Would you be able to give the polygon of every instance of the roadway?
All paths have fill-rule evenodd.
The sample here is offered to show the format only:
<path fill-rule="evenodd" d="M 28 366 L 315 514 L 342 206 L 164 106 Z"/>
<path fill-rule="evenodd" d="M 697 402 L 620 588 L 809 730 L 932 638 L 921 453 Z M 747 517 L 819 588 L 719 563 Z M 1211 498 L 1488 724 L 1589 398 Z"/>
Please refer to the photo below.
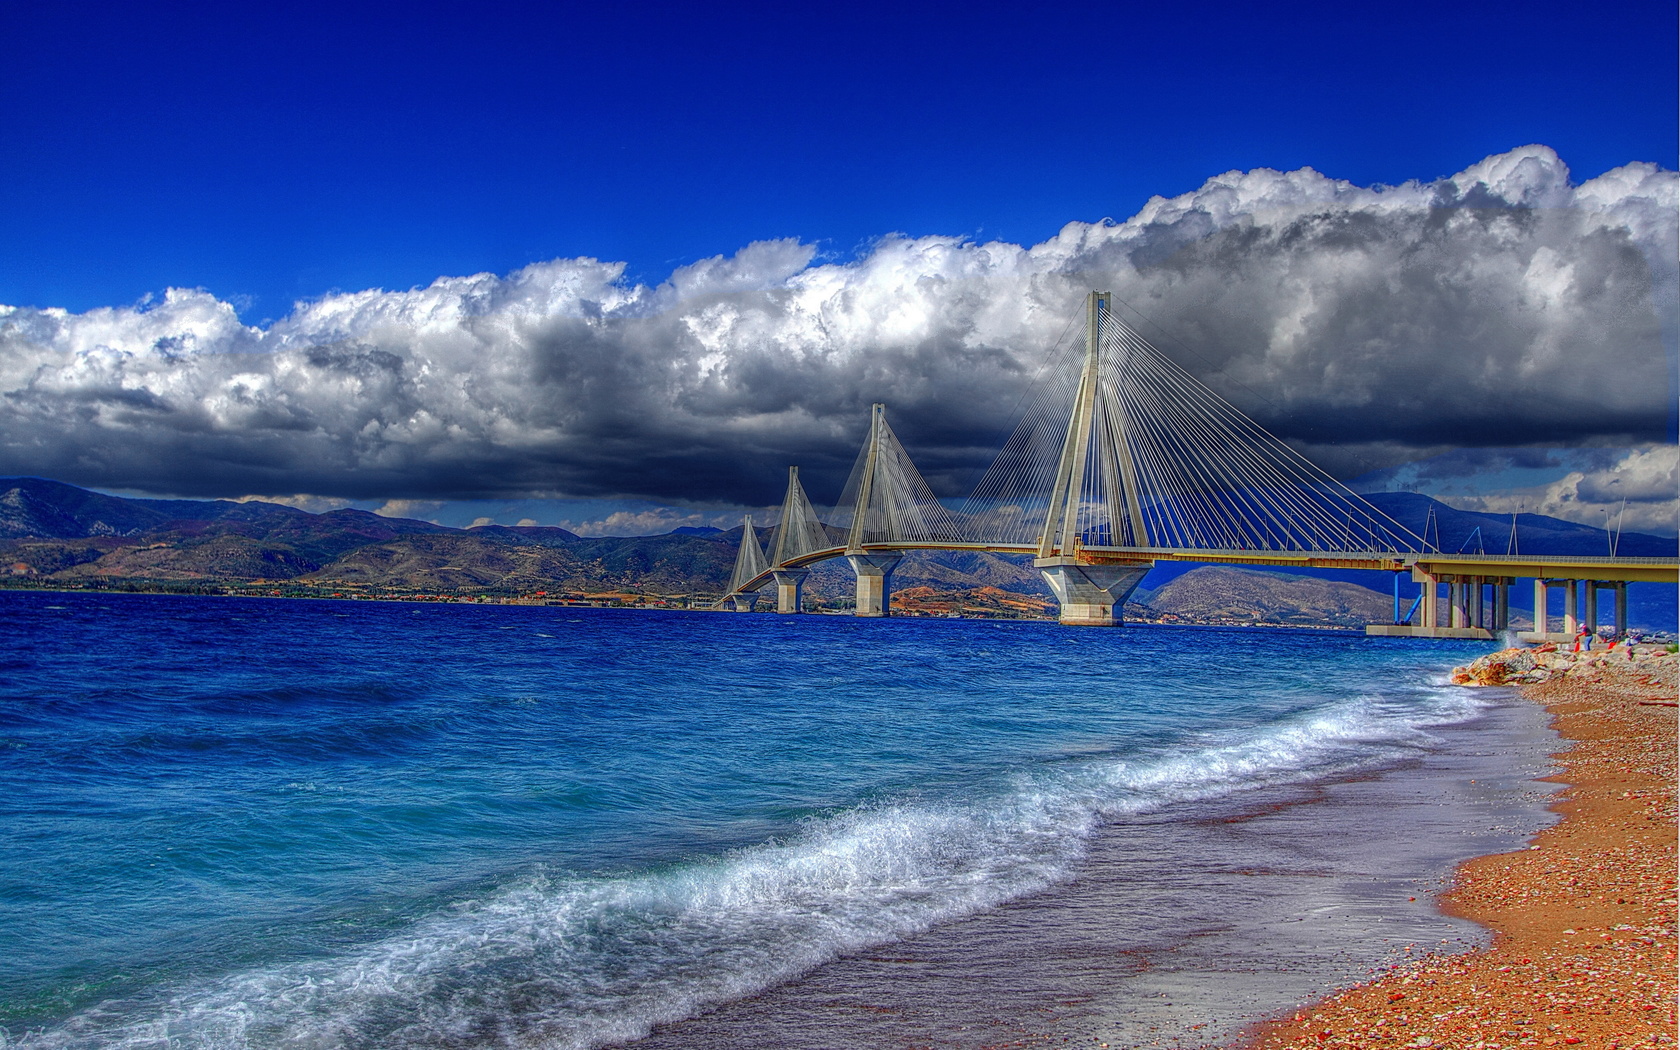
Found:
<path fill-rule="evenodd" d="M 1395 571 L 1417 570 L 1435 578 L 1463 576 L 1592 580 L 1680 584 L 1680 557 L 1634 557 L 1385 552 L 1271 551 L 1244 549 L 1206 549 L 1090 546 L 1079 548 L 1079 561 L 1094 564 L 1134 562 L 1184 562 L 1245 565 L 1283 569 L 1303 567 Z M 899 542 L 863 545 L 862 553 L 879 555 L 924 550 L 942 550 L 1037 555 L 1038 545 L 976 542 Z M 753 591 L 769 583 L 777 570 L 797 569 L 859 551 L 837 546 L 806 553 L 765 571 L 732 593 Z"/>

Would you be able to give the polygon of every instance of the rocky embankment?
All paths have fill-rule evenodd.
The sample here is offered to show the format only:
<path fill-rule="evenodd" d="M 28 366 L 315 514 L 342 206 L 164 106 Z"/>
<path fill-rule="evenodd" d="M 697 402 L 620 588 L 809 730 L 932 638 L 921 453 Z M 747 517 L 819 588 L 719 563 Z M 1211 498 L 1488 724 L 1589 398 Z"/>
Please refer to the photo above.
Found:
<path fill-rule="evenodd" d="M 1451 679 L 1456 685 L 1529 685 L 1565 678 L 1597 678 L 1607 671 L 1625 673 L 1647 679 L 1647 685 L 1674 688 L 1680 659 L 1665 646 L 1622 643 L 1611 648 L 1585 652 L 1577 652 L 1551 644 L 1505 649 L 1479 658 L 1468 665 L 1454 668 Z"/>

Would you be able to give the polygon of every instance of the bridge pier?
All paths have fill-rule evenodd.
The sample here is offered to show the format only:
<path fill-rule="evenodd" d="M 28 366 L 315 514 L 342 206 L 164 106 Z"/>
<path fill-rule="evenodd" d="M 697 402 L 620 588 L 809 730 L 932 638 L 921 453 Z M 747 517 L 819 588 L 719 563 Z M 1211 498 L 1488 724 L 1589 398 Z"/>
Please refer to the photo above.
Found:
<path fill-rule="evenodd" d="M 1420 614 L 1416 624 L 1373 624 L 1366 627 L 1367 636 L 1380 636 L 1470 639 L 1491 640 L 1504 622 L 1507 581 L 1502 578 L 1431 573 L 1413 564 L 1412 571 L 1413 580 L 1421 584 Z M 1446 586 L 1447 624 L 1442 626 L 1440 587 Z M 1485 600 L 1484 586 L 1494 584 L 1495 591 L 1491 604 Z"/>
<path fill-rule="evenodd" d="M 803 612 L 803 586 L 809 574 L 808 569 L 778 569 L 773 572 L 776 586 L 777 600 L 777 614 L 797 614 Z"/>
<path fill-rule="evenodd" d="M 1570 643 L 1583 630 L 1596 634 L 1600 627 L 1599 590 L 1611 590 L 1613 597 L 1613 630 L 1615 638 L 1625 636 L 1627 629 L 1627 582 L 1617 580 L 1536 578 L 1534 586 L 1535 629 L 1520 635 L 1523 641 L 1538 642 Z M 1561 587 L 1564 593 L 1563 622 L 1559 631 L 1551 631 L 1552 622 L 1547 610 L 1547 596 L 1552 587 Z"/>
<path fill-rule="evenodd" d="M 891 576 L 902 559 L 902 554 L 848 554 L 847 558 L 856 576 L 856 602 L 855 615 L 861 617 L 884 617 L 890 615 Z"/>
<path fill-rule="evenodd" d="M 1534 583 L 1534 624 L 1532 630 L 1519 633 L 1519 640 L 1533 643 L 1544 642 L 1563 643 L 1572 641 L 1579 629 L 1581 618 L 1579 614 L 1580 592 L 1579 581 L 1567 579 L 1536 577 Z M 1549 594 L 1553 588 L 1561 588 L 1564 593 L 1564 605 L 1561 629 L 1553 632 L 1553 618 L 1549 612 Z"/>
<path fill-rule="evenodd" d="M 1582 580 L 1585 589 L 1584 602 L 1584 630 L 1595 635 L 1602 625 L 1600 621 L 1598 599 L 1600 590 L 1611 590 L 1613 599 L 1613 612 L 1612 616 L 1614 637 L 1620 638 L 1627 633 L 1627 585 L 1625 581 L 1602 580 Z"/>
<path fill-rule="evenodd" d="M 732 605 L 735 612 L 748 613 L 755 611 L 756 605 L 761 596 L 756 592 L 743 592 L 731 596 Z"/>
<path fill-rule="evenodd" d="M 1034 561 L 1060 604 L 1059 622 L 1066 625 L 1091 626 L 1116 626 L 1123 622 L 1123 603 L 1153 566 L 1154 562 L 1132 562 L 1113 564 L 1080 564 L 1074 557 L 1038 558 Z"/>

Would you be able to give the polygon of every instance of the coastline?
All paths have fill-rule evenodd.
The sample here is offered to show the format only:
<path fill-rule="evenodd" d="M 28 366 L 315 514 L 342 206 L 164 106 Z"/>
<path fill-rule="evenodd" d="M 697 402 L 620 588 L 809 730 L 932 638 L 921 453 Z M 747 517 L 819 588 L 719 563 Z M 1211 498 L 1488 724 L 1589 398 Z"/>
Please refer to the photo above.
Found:
<path fill-rule="evenodd" d="M 1520 695 L 1545 707 L 1568 748 L 1557 755 L 1558 773 L 1545 779 L 1567 786 L 1552 807 L 1562 820 L 1537 834 L 1526 849 L 1475 858 L 1460 865 L 1438 902 L 1444 914 L 1469 919 L 1493 931 L 1492 946 L 1465 954 L 1429 956 L 1257 1027 L 1241 1045 L 1254 1050 L 1399 1046 L 1475 1048 L 1579 1045 L 1608 1048 L 1673 1044 L 1675 1031 L 1676 721 L 1673 659 L 1662 679 L 1594 663 L 1543 683 L 1522 686 Z"/>
<path fill-rule="evenodd" d="M 1462 951 L 1489 943 L 1484 927 L 1437 910 L 1431 899 L 1458 862 L 1480 854 L 1516 848 L 1552 818 L 1544 804 L 1554 791 L 1537 783 L 1560 745 L 1543 711 L 1502 690 L 1470 720 L 1431 727 L 1432 742 L 1382 768 L 1263 788 L 1132 817 L 1103 827 L 1070 881 L 883 947 L 850 952 L 793 980 L 659 1028 L 635 1045 L 653 1050 L 731 1050 L 735 1047 L 917 1046 L 953 1050 L 1064 1044 L 1209 1050 L 1241 1040 L 1253 1021 L 1415 957 L 1422 945 L 1450 944 Z"/>
<path fill-rule="evenodd" d="M 551 927 L 575 898 L 565 872 L 511 883 L 489 869 L 460 899 L 492 906 L 486 911 L 437 910 L 432 890 L 387 926 L 397 936 L 358 940 L 301 968 L 282 955 L 249 963 L 243 939 L 225 938 L 233 964 L 207 971 L 188 989 L 198 1018 L 259 1018 L 265 1046 L 275 1031 L 307 1031 L 319 1019 L 364 1025 L 376 1043 L 390 1034 L 376 1027 L 381 1016 L 418 1015 L 440 1003 L 427 987 L 365 996 L 346 975 L 370 960 L 399 969 L 409 959 L 491 998 L 519 986 L 509 975 L 550 983 L 556 974 L 622 973 L 627 958 L 659 982 L 652 993 L 602 997 L 591 1011 L 495 1000 L 480 1014 L 486 1022 L 530 1032 L 618 1010 L 611 1038 L 627 1039 L 642 1023 L 659 1024 L 640 1046 L 732 1050 L 743 1045 L 830 1050 L 837 1045 L 984 1049 L 1016 1044 L 1231 1047 L 1258 1020 L 1407 963 L 1420 945 L 1467 952 L 1492 940 L 1487 927 L 1440 911 L 1434 899 L 1462 860 L 1524 848 L 1536 829 L 1557 818 L 1544 805 L 1559 792 L 1537 779 L 1553 771 L 1561 743 L 1543 707 L 1506 689 L 1470 690 L 1450 685 L 1430 652 L 1466 659 L 1480 647 L 1451 642 L 1343 645 L 1341 659 L 1314 657 L 1311 639 L 1267 641 L 1228 633 L 1194 654 L 1200 675 L 1150 676 L 1184 651 L 1146 633 L 1081 632 L 1071 636 L 1088 648 L 1073 662 L 1033 632 L 963 627 L 963 646 L 922 633 L 868 628 L 835 633 L 833 647 L 849 666 L 925 666 L 934 681 L 958 679 L 1000 651 L 1067 675 L 1138 683 L 1127 704 L 1107 697 L 1073 709 L 1060 734 L 1077 744 L 1079 731 L 1100 745 L 1095 758 L 1075 745 L 1037 765 L 1027 783 L 1011 782 L 1000 809 L 991 794 L 845 810 L 841 836 L 792 853 L 751 830 L 735 838 L 764 862 L 741 866 L 698 836 L 677 864 L 648 876 L 658 893 L 625 913 L 636 923 L 660 924 L 677 909 L 695 919 L 677 931 L 696 951 L 674 967 L 631 951 L 581 952 L 559 938 L 532 964 L 517 930 Z M 131 638 L 116 640 L 99 633 L 108 616 L 102 601 L 77 604 L 73 616 L 38 615 L 33 653 L 104 653 L 104 666 L 129 676 L 123 688 L 157 699 L 133 713 L 148 733 L 159 715 L 194 697 L 192 709 L 241 721 L 252 707 L 337 723 L 346 712 L 366 713 L 367 723 L 343 739 L 352 754 L 393 721 L 388 702 L 402 700 L 404 724 L 458 723 L 476 713 L 465 747 L 460 736 L 439 738 L 445 755 L 480 753 L 512 732 L 550 741 L 553 722 L 538 697 L 556 688 L 583 691 L 562 719 L 577 723 L 583 705 L 614 704 L 624 672 L 611 669 L 578 674 L 597 659 L 603 635 L 590 635 L 586 618 L 564 618 L 577 632 L 542 630 L 517 614 L 476 615 L 464 636 L 455 617 L 368 608 L 360 620 L 344 621 L 348 607 L 295 616 L 222 617 L 218 609 L 165 609 L 134 667 Z M 873 902 L 923 872 L 1010 872 L 1022 839 L 1011 827 L 1063 833 L 1093 794 L 1124 804 L 1111 779 L 1132 769 L 1127 789 L 1149 803 L 1076 832 L 1086 845 L 1057 869 L 1072 878 L 879 941 L 884 920 Z M 813 723 L 844 737 L 920 704 L 918 679 L 905 683 L 900 670 L 852 678 L 860 703 L 832 716 L 825 692 L 787 709 L 845 720 Z M 745 999 L 695 994 L 693 977 L 734 980 L 791 946 L 835 944 L 825 930 L 864 931 L 862 943 L 789 980 L 777 975 Z M 702 687 L 713 664 L 754 633 L 710 627 L 695 637 L 712 643 L 660 641 L 664 629 L 646 622 L 611 639 L 625 652 L 703 654 L 685 664 Z M 1001 673 L 988 692 L 952 694 L 889 739 L 920 743 L 929 735 L 927 716 L 994 704 L 988 719 L 1021 713 L 1016 672 Z M 396 652 L 396 667 L 453 666 L 454 683 L 412 696 L 372 692 L 361 669 Z M 342 796 L 315 803 L 317 780 L 331 785 L 314 756 L 322 733 L 304 731 L 297 771 L 285 773 L 284 810 L 343 811 Z M 256 674 L 205 675 L 195 654 L 201 626 L 228 628 L 227 639 L 249 645 Z M 78 671 L 74 685 L 60 672 L 28 692 L 82 696 L 91 740 L 107 734 L 106 674 Z M 1192 747 L 1115 753 L 1111 741 L 1149 730 L 1150 712 L 1179 710 Z M 962 821 L 931 827 L 1002 828 L 1008 852 L 966 849 L 929 853 L 926 818 Z M 714 737 L 726 749 L 746 707 L 685 707 L 674 715 L 685 725 L 725 727 Z M 117 1012 L 151 1024 L 159 1015 L 146 1004 L 177 989 L 142 987 L 134 998 L 75 1018 L 95 1025 Z M 600 745 L 616 757 L 624 745 L 621 727 L 664 701 L 640 694 L 618 709 L 637 717 L 601 720 Z M 488 702 L 462 705 L 461 698 L 486 696 L 481 685 L 520 655 L 545 673 L 495 690 Z M 685 767 L 682 755 L 654 750 L 662 782 L 692 783 L 717 751 Z M 1250 702 L 1264 705 L 1207 717 L 1232 683 L 1254 668 Z M 428 842 L 430 856 L 457 846 L 456 861 L 476 863 L 496 839 Z M 392 787 L 363 797 L 408 808 L 413 777 L 379 778 Z M 801 915 L 833 916 L 818 938 L 782 921 L 785 900 Z M 734 697 L 756 660 L 723 667 L 716 695 Z M 786 883 L 758 881 L 765 872 L 810 872 L 789 896 Z M 808 713 L 782 736 L 800 748 L 810 747 Z M 44 974 L 65 937 L 39 936 Z M 899 858 L 920 848 L 934 867 L 901 868 Z M 47 737 L 61 734 L 60 704 L 39 724 Z M 474 791 L 491 813 L 511 791 Z M 90 913 L 108 914 L 104 893 L 86 893 Z M 945 784 L 971 783 L 968 769 L 946 768 Z M 1052 821 L 1018 822 L 1021 803 Z M 722 952 L 736 961 L 728 969 L 703 967 Z M 510 936 L 483 937 L 482 916 Z M 250 1005 L 251 981 L 282 994 L 264 994 Z M 253 738 L 250 746 L 272 753 L 272 735 Z M 25 1045 L 100 1045 L 97 1033 L 82 1041 Z M 673 1004 L 699 1013 L 673 1022 Z M 183 895 L 201 892 L 196 878 L 181 883 Z M 1119 717 L 1098 734 L 1090 719 Z M 233 761 L 226 772 L 244 777 L 248 763 Z M 942 747 L 917 756 L 919 773 Z M 296 849 L 263 861 L 308 858 Z M 544 747 L 511 747 L 510 753 L 547 753 Z M 39 855 L 32 849 L 10 851 L 22 861 Z M 263 662 L 276 651 L 287 655 L 271 668 Z M 205 735 L 179 734 L 185 748 Z"/>

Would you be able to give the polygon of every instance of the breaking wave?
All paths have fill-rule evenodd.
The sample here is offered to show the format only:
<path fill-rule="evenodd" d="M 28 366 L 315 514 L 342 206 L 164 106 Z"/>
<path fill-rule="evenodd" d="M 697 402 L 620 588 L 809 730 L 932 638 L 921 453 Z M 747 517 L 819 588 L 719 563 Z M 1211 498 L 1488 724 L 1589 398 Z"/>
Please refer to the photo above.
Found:
<path fill-rule="evenodd" d="M 1190 736 L 1149 749 L 1064 759 L 1023 768 L 947 800 L 873 804 L 807 822 L 797 835 L 703 860 L 625 876 L 587 878 L 544 869 L 416 921 L 403 932 L 338 955 L 227 975 L 139 998 L 105 1002 L 52 1029 L 13 1036 L 9 1046 L 45 1048 L 590 1047 L 632 1039 L 716 1003 L 752 994 L 858 948 L 906 937 L 1067 879 L 1101 823 L 1250 789 L 1381 767 L 1431 743 L 1429 728 L 1472 718 L 1480 705 L 1462 690 L 1429 687 L 1402 697 L 1349 700 L 1256 727 Z"/>

